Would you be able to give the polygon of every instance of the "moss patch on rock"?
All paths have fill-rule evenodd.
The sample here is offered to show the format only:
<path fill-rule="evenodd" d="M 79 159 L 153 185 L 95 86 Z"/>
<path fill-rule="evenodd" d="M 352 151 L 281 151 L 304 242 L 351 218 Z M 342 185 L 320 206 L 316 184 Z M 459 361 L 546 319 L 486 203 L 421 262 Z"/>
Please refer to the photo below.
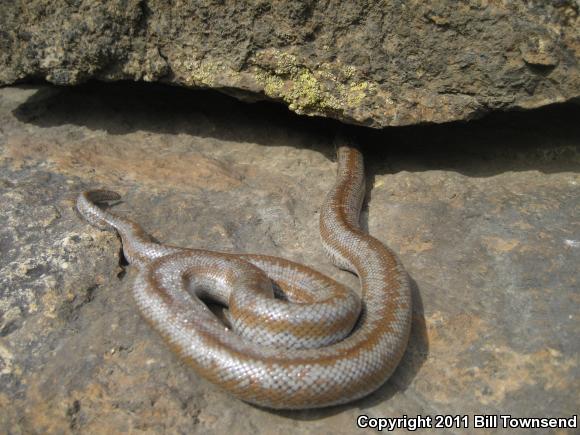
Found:
<path fill-rule="evenodd" d="M 281 99 L 287 103 L 290 109 L 300 114 L 326 115 L 339 113 L 356 108 L 366 98 L 376 93 L 377 84 L 357 79 L 356 69 L 352 66 L 338 63 L 323 63 L 315 68 L 311 68 L 303 64 L 292 54 L 273 49 L 258 52 L 254 60 L 258 81 L 263 85 L 265 94 L 272 98 Z"/>

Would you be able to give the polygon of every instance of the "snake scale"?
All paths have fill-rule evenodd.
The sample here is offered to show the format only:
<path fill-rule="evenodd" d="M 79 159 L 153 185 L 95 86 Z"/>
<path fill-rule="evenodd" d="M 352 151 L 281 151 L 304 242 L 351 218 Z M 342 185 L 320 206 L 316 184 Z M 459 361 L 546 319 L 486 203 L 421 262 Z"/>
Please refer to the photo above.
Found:
<path fill-rule="evenodd" d="M 85 191 L 78 196 L 77 209 L 88 222 L 101 229 L 115 229 L 121 237 L 125 258 L 139 269 L 133 288 L 134 299 L 143 316 L 164 337 L 171 347 L 201 375 L 244 401 L 273 409 L 308 409 L 341 404 L 358 399 L 374 391 L 388 379 L 398 364 L 406 348 L 411 325 L 411 294 L 407 275 L 396 255 L 379 241 L 360 229 L 359 216 L 365 192 L 363 160 L 361 152 L 348 138 L 339 137 L 337 147 L 338 170 L 336 182 L 329 192 L 320 212 L 320 233 L 324 247 L 336 266 L 354 273 L 359 277 L 362 296 L 309 268 L 281 258 L 249 254 L 232 254 L 174 247 L 154 242 L 138 225 L 101 207 L 99 203 L 121 199 L 117 193 L 103 190 Z M 216 317 L 203 301 L 209 300 L 228 306 L 227 325 Z"/>

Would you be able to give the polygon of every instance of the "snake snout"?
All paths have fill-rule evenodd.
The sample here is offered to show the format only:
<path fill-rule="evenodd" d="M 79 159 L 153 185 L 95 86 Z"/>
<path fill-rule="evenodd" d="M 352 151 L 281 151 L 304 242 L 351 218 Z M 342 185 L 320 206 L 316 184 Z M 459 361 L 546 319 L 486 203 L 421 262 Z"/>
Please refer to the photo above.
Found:
<path fill-rule="evenodd" d="M 83 191 L 78 197 L 76 206 L 80 214 L 92 225 L 100 229 L 105 230 L 110 229 L 112 225 L 110 219 L 111 214 L 101 208 L 98 203 L 101 203 L 111 201 L 116 201 L 121 199 L 121 195 L 114 191 L 102 190 Z"/>
<path fill-rule="evenodd" d="M 94 203 L 104 202 L 111 201 L 117 201 L 121 199 L 121 195 L 115 191 L 103 190 L 94 190 L 90 191 L 87 191 L 85 194 L 88 200 Z"/>

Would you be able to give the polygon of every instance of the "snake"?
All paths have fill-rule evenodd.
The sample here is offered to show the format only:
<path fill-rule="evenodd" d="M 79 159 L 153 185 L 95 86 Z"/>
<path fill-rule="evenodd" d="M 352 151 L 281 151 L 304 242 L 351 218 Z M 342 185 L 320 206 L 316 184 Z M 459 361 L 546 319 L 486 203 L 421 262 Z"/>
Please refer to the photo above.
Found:
<path fill-rule="evenodd" d="M 167 344 L 201 376 L 241 400 L 264 408 L 289 410 L 319 408 L 344 404 L 369 395 L 385 383 L 399 364 L 406 349 L 411 329 L 412 301 L 408 275 L 397 255 L 380 241 L 361 229 L 360 214 L 366 191 L 363 156 L 359 145 L 350 137 L 336 136 L 337 164 L 336 180 L 320 209 L 319 220 L 320 237 L 325 251 L 336 266 L 358 276 L 361 290 L 357 292 L 306 266 L 281 258 L 257 254 L 239 254 L 177 247 L 159 243 L 146 233 L 139 224 L 112 212 L 110 202 L 121 200 L 118 193 L 106 190 L 91 190 L 80 192 L 75 205 L 82 217 L 96 228 L 117 232 L 121 240 L 123 254 L 129 264 L 139 268 L 131 290 L 140 313 L 165 340 Z M 207 306 L 211 303 L 222 305 L 227 315 L 220 317 Z"/>

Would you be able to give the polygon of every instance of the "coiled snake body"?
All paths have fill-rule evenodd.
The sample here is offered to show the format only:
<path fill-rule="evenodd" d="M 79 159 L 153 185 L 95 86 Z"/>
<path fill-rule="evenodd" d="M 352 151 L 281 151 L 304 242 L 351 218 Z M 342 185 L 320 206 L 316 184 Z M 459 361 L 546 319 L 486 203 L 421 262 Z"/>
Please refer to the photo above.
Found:
<path fill-rule="evenodd" d="M 399 363 L 407 344 L 411 318 L 411 298 L 407 274 L 393 252 L 359 228 L 359 214 L 365 191 L 362 154 L 343 139 L 338 148 L 338 173 L 336 182 L 328 194 L 320 212 L 320 231 L 323 245 L 335 264 L 358 275 L 362 293 L 362 302 L 357 294 L 313 270 L 281 258 L 247 254 L 229 254 L 156 244 L 136 223 L 98 207 L 99 202 L 120 199 L 117 193 L 102 190 L 83 192 L 77 199 L 77 209 L 88 222 L 102 229 L 112 227 L 120 234 L 126 259 L 140 268 L 132 292 L 143 316 L 198 373 L 242 400 L 269 408 L 288 409 L 314 408 L 346 403 L 371 393 L 385 382 Z M 209 299 L 228 306 L 231 328 L 225 327 L 201 300 Z"/>

